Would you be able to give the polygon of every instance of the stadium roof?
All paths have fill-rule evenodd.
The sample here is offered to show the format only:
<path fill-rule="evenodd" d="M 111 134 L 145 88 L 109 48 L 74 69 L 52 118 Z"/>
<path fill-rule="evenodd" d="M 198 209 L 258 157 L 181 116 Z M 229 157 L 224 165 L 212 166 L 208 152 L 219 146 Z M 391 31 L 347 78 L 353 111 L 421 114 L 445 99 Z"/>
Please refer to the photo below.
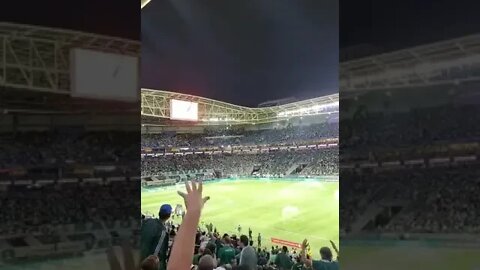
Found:
<path fill-rule="evenodd" d="M 0 55 L 4 56 L 0 58 L 0 86 L 19 89 L 65 94 L 69 93 L 70 85 L 69 54 L 71 48 L 81 48 L 112 53 L 117 53 L 127 55 L 138 56 L 140 51 L 140 42 L 120 38 L 68 30 L 0 22 Z"/>
<path fill-rule="evenodd" d="M 114 37 L 69 30 L 27 25 L 0 22 L 0 89 L 1 93 L 0 106 L 5 112 L 38 113 L 57 113 L 90 112 L 97 111 L 101 108 L 102 112 L 121 109 L 125 111 L 133 110 L 131 105 L 115 103 L 115 106 L 106 106 L 104 101 L 102 106 L 91 100 L 74 99 L 70 97 L 70 48 L 81 48 L 111 53 L 116 53 L 126 55 L 138 56 L 140 51 L 140 42 Z"/>
<path fill-rule="evenodd" d="M 340 88 L 342 92 L 379 89 L 410 87 L 431 85 L 454 81 L 450 76 L 441 76 L 450 70 L 450 69 L 480 64 L 480 34 L 479 34 L 454 39 L 415 47 L 378 55 L 371 56 L 344 62 L 340 64 Z"/>
<path fill-rule="evenodd" d="M 149 89 L 142 89 L 141 95 L 142 116 L 164 119 L 170 119 L 170 100 L 174 99 L 198 103 L 198 119 L 200 124 L 253 124 L 273 122 L 287 119 L 291 117 L 313 115 L 326 114 L 338 112 L 338 107 L 339 95 L 335 94 L 286 104 L 277 106 L 254 108 L 241 106 L 198 96 L 184 94 L 166 91 Z"/>

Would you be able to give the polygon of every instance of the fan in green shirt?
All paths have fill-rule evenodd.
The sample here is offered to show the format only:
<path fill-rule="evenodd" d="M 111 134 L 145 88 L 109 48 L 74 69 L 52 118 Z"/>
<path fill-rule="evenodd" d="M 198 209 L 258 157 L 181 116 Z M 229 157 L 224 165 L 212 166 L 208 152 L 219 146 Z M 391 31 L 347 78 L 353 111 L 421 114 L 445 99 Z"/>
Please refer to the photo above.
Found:
<path fill-rule="evenodd" d="M 234 260 L 236 255 L 236 250 L 232 247 L 230 239 L 227 234 L 227 236 L 223 238 L 223 241 L 224 245 L 219 249 L 218 256 L 219 262 L 219 266 L 232 263 L 232 260 Z"/>
<path fill-rule="evenodd" d="M 165 204 L 161 206 L 159 213 L 159 219 L 147 219 L 142 223 L 140 236 L 141 262 L 150 255 L 155 255 L 159 257 L 160 270 L 166 269 L 167 254 L 168 250 L 169 235 L 166 228 L 165 223 L 170 217 L 172 212 L 172 208 L 169 204 Z"/>

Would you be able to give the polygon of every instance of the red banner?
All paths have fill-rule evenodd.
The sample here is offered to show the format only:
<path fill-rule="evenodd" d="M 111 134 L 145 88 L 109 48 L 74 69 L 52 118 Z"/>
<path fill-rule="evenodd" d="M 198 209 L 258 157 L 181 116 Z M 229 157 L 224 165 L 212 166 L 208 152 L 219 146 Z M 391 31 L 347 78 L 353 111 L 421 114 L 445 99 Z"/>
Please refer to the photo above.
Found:
<path fill-rule="evenodd" d="M 287 246 L 297 248 L 301 248 L 301 243 L 298 243 L 285 240 L 275 238 L 271 238 L 271 242 L 275 244 Z"/>

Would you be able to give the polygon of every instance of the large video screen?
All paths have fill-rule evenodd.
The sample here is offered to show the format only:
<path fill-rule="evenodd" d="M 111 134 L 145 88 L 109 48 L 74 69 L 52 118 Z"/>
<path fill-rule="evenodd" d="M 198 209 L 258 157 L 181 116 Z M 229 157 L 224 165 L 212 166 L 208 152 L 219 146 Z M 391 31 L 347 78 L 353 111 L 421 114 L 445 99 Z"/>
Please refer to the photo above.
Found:
<path fill-rule="evenodd" d="M 71 75 L 71 96 L 76 97 L 120 101 L 133 102 L 138 101 L 139 96 L 138 71 L 138 57 L 116 54 L 100 52 L 89 50 L 75 48 L 70 51 L 71 63 L 70 61 Z"/>
<path fill-rule="evenodd" d="M 170 119 L 173 120 L 194 121 L 198 121 L 198 103 L 186 101 L 172 99 L 171 101 L 170 99 Z"/>

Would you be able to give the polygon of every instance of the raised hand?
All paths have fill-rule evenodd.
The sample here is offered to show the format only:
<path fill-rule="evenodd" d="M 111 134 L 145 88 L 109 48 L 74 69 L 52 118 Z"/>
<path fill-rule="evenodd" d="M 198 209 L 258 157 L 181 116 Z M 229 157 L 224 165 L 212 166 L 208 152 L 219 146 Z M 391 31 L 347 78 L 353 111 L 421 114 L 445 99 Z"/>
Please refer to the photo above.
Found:
<path fill-rule="evenodd" d="M 178 193 L 184 200 L 187 211 L 201 212 L 202 209 L 204 205 L 210 198 L 209 196 L 203 197 L 202 196 L 203 189 L 203 185 L 201 181 L 192 181 L 190 182 L 186 181 L 185 184 L 186 189 L 187 193 L 180 191 L 178 191 Z"/>
<path fill-rule="evenodd" d="M 339 251 L 337 247 L 333 241 L 331 240 L 330 239 L 330 243 L 332 247 L 335 251 L 337 255 L 337 261 L 339 256 Z"/>
<path fill-rule="evenodd" d="M 304 250 L 309 246 L 308 240 L 306 239 L 304 239 L 301 246 L 303 251 Z"/>

